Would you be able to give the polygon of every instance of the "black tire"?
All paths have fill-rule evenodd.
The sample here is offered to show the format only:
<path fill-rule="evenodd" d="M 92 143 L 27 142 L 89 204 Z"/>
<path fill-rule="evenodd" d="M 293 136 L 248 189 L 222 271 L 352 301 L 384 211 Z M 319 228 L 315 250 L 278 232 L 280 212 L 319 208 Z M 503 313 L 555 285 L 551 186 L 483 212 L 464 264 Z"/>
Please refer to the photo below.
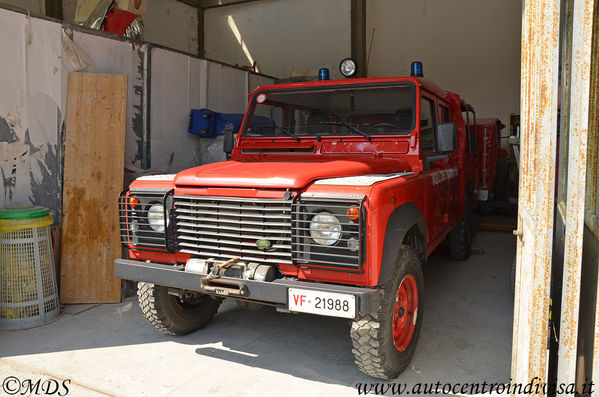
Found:
<path fill-rule="evenodd" d="M 506 202 L 508 199 L 509 170 L 509 162 L 507 158 L 503 157 L 498 159 L 496 173 L 496 179 L 493 197 L 495 201 Z"/>
<path fill-rule="evenodd" d="M 172 335 L 184 335 L 201 328 L 207 324 L 216 313 L 221 302 L 213 299 L 207 295 L 201 294 L 191 302 L 182 301 L 179 297 L 168 294 L 168 287 L 146 282 L 139 282 L 137 294 L 140 307 L 148 322 L 157 329 L 165 333 Z"/>
<path fill-rule="evenodd" d="M 468 193 L 465 199 L 463 216 L 459 224 L 450 231 L 449 235 L 450 253 L 450 258 L 463 261 L 468 259 L 471 254 L 471 246 L 473 235 L 473 223 L 471 201 Z"/>
<path fill-rule="evenodd" d="M 355 362 L 361 371 L 375 378 L 389 380 L 395 378 L 406 369 L 412 358 L 418 341 L 423 315 L 423 277 L 421 264 L 414 250 L 408 246 L 401 246 L 397 257 L 396 268 L 392 277 L 387 283 L 380 288 L 380 305 L 377 311 L 373 313 L 360 313 L 352 323 L 350 332 Z M 393 336 L 393 323 L 396 298 L 400 285 L 408 275 L 416 281 L 418 301 L 414 316 L 416 320 L 413 333 L 407 346 L 402 352 L 396 347 Z"/>

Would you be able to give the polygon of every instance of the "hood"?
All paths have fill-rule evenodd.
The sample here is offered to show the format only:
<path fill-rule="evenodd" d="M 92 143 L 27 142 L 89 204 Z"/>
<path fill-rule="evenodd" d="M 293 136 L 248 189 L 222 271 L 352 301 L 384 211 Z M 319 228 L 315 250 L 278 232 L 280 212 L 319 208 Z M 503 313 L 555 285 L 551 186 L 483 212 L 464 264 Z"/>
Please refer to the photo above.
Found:
<path fill-rule="evenodd" d="M 329 161 L 268 162 L 251 162 L 229 161 L 210 164 L 185 170 L 176 175 L 174 182 L 176 186 L 229 187 L 254 188 L 262 188 L 299 189 L 318 179 L 388 173 L 396 172 L 405 170 L 406 164 L 400 160 L 382 159 L 370 159 L 366 161 L 337 160 Z"/>

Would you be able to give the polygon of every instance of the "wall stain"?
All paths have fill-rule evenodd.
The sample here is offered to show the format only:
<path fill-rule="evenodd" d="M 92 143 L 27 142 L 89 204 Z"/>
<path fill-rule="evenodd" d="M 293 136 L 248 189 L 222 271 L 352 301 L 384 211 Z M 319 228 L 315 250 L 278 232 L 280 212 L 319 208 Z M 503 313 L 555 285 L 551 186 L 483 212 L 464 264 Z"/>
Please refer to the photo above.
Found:
<path fill-rule="evenodd" d="M 136 50 L 136 54 L 138 58 L 137 67 L 136 80 L 142 84 L 132 86 L 135 94 L 140 100 L 139 105 L 132 105 L 135 110 L 132 119 L 132 128 L 137 146 L 134 157 L 132 161 L 132 165 L 138 162 L 142 164 L 144 147 L 143 143 L 144 129 L 143 119 L 144 107 L 143 103 L 144 99 L 144 75 L 145 77 L 144 68 L 144 57 L 146 49 L 142 46 L 137 46 Z"/>
<path fill-rule="evenodd" d="M 17 142 L 18 138 L 13 128 L 8 122 L 7 120 L 1 117 L 0 118 L 0 142 L 11 143 Z"/>
<path fill-rule="evenodd" d="M 49 143 L 34 145 L 31 140 L 29 129 L 25 130 L 23 140 L 19 138 L 12 124 L 0 115 L 0 150 L 2 154 L 0 164 L 0 173 L 4 189 L 3 206 L 10 206 L 31 204 L 46 207 L 50 210 L 56 224 L 60 222 L 61 203 L 60 182 L 57 176 L 60 165 L 56 146 Z M 29 183 L 29 195 L 28 199 L 21 197 L 15 197 L 16 192 L 25 190 L 23 185 Z"/>

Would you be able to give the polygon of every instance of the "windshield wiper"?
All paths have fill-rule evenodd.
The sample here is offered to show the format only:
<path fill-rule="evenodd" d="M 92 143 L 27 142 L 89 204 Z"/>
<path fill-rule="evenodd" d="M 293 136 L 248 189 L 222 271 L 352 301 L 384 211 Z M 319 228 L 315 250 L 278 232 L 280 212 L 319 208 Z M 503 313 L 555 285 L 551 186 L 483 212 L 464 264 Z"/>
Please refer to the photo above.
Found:
<path fill-rule="evenodd" d="M 372 140 L 371 136 L 367 133 L 359 129 L 355 126 L 352 124 L 348 122 L 334 121 L 321 121 L 320 124 L 330 125 L 343 126 L 347 127 L 350 130 L 365 137 L 370 141 Z"/>
<path fill-rule="evenodd" d="M 276 125 L 264 125 L 259 127 L 255 129 L 259 131 L 261 130 L 269 128 L 275 128 L 280 130 L 285 134 L 293 138 L 298 142 L 300 142 L 300 141 L 299 137 L 289 130 L 289 128 L 284 126 Z"/>
<path fill-rule="evenodd" d="M 300 142 L 300 141 L 299 137 L 292 132 L 290 130 L 288 127 L 277 125 L 276 125 L 273 127 L 277 128 L 283 132 L 287 135 L 293 138 L 298 142 Z"/>

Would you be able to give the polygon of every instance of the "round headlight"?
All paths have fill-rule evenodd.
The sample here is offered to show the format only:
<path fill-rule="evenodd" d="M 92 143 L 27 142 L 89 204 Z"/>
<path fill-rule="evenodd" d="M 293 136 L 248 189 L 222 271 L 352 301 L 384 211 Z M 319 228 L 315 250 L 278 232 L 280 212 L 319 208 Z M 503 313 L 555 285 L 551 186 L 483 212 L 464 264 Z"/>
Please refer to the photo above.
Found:
<path fill-rule="evenodd" d="M 165 222 L 164 209 L 163 205 L 159 204 L 153 204 L 149 207 L 147 216 L 149 225 L 154 231 L 159 232 L 164 232 L 165 228 Z"/>
<path fill-rule="evenodd" d="M 340 64 L 340 71 L 342 75 L 346 77 L 350 77 L 354 76 L 357 71 L 357 66 L 354 60 L 350 58 L 345 58 L 347 59 L 342 60 Z"/>
<path fill-rule="evenodd" d="M 327 212 L 320 212 L 312 217 L 310 224 L 310 237 L 318 244 L 328 246 L 335 244 L 341 236 L 342 229 L 339 220 L 333 215 Z"/>

